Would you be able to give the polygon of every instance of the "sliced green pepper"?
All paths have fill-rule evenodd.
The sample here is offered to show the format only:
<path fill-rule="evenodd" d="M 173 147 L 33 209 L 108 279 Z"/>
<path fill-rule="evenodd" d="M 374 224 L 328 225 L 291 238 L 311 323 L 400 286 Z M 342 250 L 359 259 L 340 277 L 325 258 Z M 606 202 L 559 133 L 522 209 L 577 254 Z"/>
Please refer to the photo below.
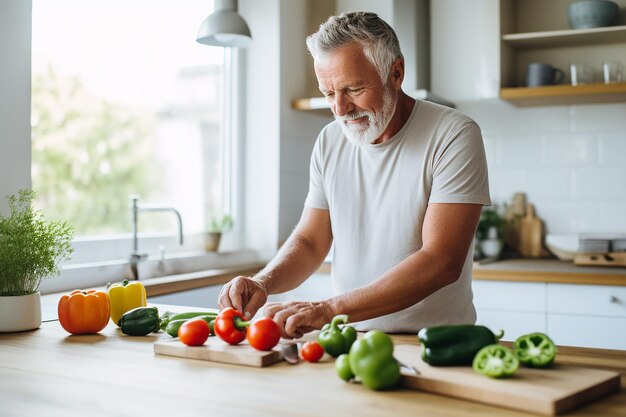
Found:
<path fill-rule="evenodd" d="M 357 336 L 356 330 L 350 326 L 343 326 L 343 330 L 339 328 L 339 324 L 346 324 L 348 320 L 348 315 L 338 315 L 332 319 L 331 323 L 324 325 L 318 337 L 318 341 L 325 351 L 333 357 L 337 357 L 344 353 L 348 353 Z"/>
<path fill-rule="evenodd" d="M 481 325 L 444 325 L 442 326 L 435 326 L 421 329 L 418 334 L 419 339 L 424 348 L 422 353 L 422 357 L 425 362 L 433 366 L 447 366 L 470 365 L 474 357 L 479 350 L 485 346 L 496 343 L 503 335 L 502 330 L 497 336 L 486 327 Z"/>
<path fill-rule="evenodd" d="M 138 307 L 123 314 L 119 320 L 118 325 L 123 333 L 132 336 L 144 336 L 152 332 L 158 332 L 160 329 L 160 320 L 158 310 L 156 307 Z"/>
<path fill-rule="evenodd" d="M 358 377 L 365 386 L 371 389 L 378 390 L 387 389 L 393 387 L 400 380 L 400 368 L 398 363 L 393 356 L 393 343 L 390 337 L 383 332 L 374 330 L 366 333 L 364 337 L 353 344 L 348 355 L 350 368 L 356 377 Z"/>
<path fill-rule="evenodd" d="M 521 363 L 526 366 L 538 368 L 545 368 L 551 366 L 555 359 L 557 350 L 554 343 L 546 334 L 537 332 L 535 333 L 528 334 L 518 337 L 514 343 L 514 352 Z"/>
<path fill-rule="evenodd" d="M 474 371 L 493 378 L 507 377 L 513 375 L 517 370 L 519 366 L 519 361 L 512 350 L 502 345 L 493 344 L 483 347 L 476 355 L 472 364 Z"/>

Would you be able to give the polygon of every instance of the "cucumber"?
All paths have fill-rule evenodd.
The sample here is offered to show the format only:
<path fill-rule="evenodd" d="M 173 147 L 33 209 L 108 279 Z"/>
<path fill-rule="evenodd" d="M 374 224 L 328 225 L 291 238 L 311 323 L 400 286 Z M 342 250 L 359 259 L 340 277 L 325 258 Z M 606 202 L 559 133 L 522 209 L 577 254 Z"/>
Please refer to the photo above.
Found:
<path fill-rule="evenodd" d="M 216 317 L 218 313 L 210 312 L 198 312 L 176 313 L 168 311 L 163 314 L 161 318 L 161 329 L 166 330 L 167 325 L 172 321 L 176 320 L 187 319 L 206 315 Z"/>
<path fill-rule="evenodd" d="M 181 326 L 187 321 L 193 318 L 199 318 L 210 324 L 210 322 L 215 320 L 216 315 L 202 315 L 188 318 L 184 318 L 175 320 L 171 320 L 167 325 L 165 329 L 166 333 L 173 337 L 178 337 L 178 331 Z"/>

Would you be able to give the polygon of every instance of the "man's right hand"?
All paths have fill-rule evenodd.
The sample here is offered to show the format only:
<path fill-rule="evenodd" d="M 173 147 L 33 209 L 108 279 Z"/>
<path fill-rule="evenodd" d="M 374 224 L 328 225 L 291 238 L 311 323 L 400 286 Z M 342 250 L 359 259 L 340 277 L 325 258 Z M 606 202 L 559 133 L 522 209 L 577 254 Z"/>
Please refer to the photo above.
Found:
<path fill-rule="evenodd" d="M 247 320 L 251 319 L 256 313 L 260 307 L 264 305 L 268 297 L 267 291 L 262 281 L 255 280 L 250 277 L 244 276 L 238 276 L 223 286 L 218 299 L 218 306 L 220 310 L 228 307 L 232 307 L 243 313 Z"/>

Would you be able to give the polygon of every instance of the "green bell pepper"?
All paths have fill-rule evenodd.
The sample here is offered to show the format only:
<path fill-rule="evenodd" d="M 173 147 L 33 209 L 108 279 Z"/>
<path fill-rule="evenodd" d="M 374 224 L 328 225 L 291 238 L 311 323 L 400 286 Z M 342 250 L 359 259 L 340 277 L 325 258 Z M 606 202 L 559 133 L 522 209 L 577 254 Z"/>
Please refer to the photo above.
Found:
<path fill-rule="evenodd" d="M 350 349 L 348 361 L 352 372 L 367 387 L 374 390 L 388 389 L 396 385 L 400 378 L 400 367 L 393 355 L 394 346 L 390 337 L 381 331 L 374 330 L 365 334 L 363 338 L 355 342 Z"/>
<path fill-rule="evenodd" d="M 122 333 L 133 336 L 144 336 L 152 332 L 158 332 L 160 329 L 160 321 L 158 309 L 155 307 L 137 307 L 123 314 L 119 320 L 118 325 L 121 329 Z"/>
<path fill-rule="evenodd" d="M 529 367 L 540 368 L 547 368 L 553 363 L 556 356 L 556 347 L 554 343 L 546 334 L 538 332 L 524 335 L 516 339 L 514 343 L 514 351 L 517 357 L 522 364 Z"/>
<path fill-rule="evenodd" d="M 485 326 L 477 325 L 446 325 L 424 328 L 418 332 L 418 337 L 424 348 L 422 354 L 422 359 L 427 363 L 433 366 L 447 366 L 470 365 L 474 357 L 479 350 L 485 346 L 496 343 L 505 334 L 501 331 L 497 336 Z"/>
<path fill-rule="evenodd" d="M 351 369 L 349 361 L 349 354 L 340 354 L 335 361 L 335 368 L 338 376 L 345 381 L 349 381 L 355 377 L 355 376 Z"/>
<path fill-rule="evenodd" d="M 352 326 L 344 326 L 341 330 L 338 325 L 348 323 L 348 315 L 338 315 L 333 318 L 331 322 L 325 325 L 318 336 L 318 343 L 323 347 L 324 351 L 334 357 L 337 357 L 342 354 L 348 353 L 352 345 L 355 341 L 357 337 L 357 332 Z"/>
<path fill-rule="evenodd" d="M 519 366 L 519 361 L 512 350 L 504 346 L 496 344 L 492 344 L 484 347 L 476 354 L 472 364 L 474 371 L 493 378 L 499 378 L 511 376 L 516 372 Z"/>

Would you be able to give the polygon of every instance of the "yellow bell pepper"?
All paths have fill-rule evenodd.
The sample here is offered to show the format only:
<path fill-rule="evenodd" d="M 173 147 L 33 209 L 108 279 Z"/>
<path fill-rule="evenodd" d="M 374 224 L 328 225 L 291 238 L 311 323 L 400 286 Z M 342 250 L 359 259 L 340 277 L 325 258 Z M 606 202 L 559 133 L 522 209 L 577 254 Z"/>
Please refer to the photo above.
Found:
<path fill-rule="evenodd" d="M 121 283 L 117 283 L 110 286 L 107 291 L 109 296 L 111 308 L 110 318 L 117 326 L 122 315 L 134 308 L 147 306 L 147 298 L 145 288 L 141 282 L 137 281 L 130 282 L 126 279 Z"/>

